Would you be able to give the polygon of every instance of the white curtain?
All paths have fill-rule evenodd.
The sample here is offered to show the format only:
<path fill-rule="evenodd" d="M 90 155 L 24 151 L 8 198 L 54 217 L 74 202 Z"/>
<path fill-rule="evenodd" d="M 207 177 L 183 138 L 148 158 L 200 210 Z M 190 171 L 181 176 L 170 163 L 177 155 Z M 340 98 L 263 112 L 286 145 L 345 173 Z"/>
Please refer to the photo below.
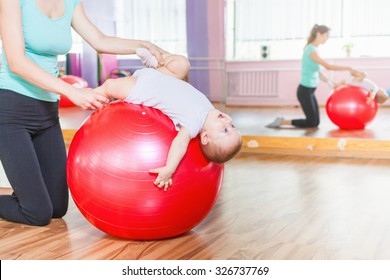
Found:
<path fill-rule="evenodd" d="M 234 0 L 236 9 L 235 16 L 236 27 L 236 32 L 235 36 L 237 40 L 248 40 L 267 41 L 299 39 L 306 38 L 312 26 L 316 23 L 331 26 L 332 30 L 332 36 L 340 36 L 342 28 L 341 16 L 343 5 L 342 0 Z"/>
<path fill-rule="evenodd" d="M 187 52 L 186 23 L 186 0 L 115 0 L 116 7 L 115 11 L 117 35 L 122 37 L 148 40 L 173 53 L 179 53 L 184 54 Z"/>
<path fill-rule="evenodd" d="M 345 25 L 347 26 L 351 37 L 361 37 L 384 36 L 390 36 L 390 0 L 345 0 L 346 12 Z"/>
<path fill-rule="evenodd" d="M 226 0 L 227 4 L 226 52 L 229 59 L 261 59 L 260 50 L 264 45 L 271 49 L 270 59 L 282 59 L 299 58 L 301 50 L 310 31 L 314 24 L 322 24 L 330 27 L 332 40 L 327 44 L 328 57 L 344 57 L 343 45 L 352 44 L 354 49 L 353 54 L 360 56 L 389 56 L 386 46 L 390 43 L 390 0 L 384 0 Z"/>

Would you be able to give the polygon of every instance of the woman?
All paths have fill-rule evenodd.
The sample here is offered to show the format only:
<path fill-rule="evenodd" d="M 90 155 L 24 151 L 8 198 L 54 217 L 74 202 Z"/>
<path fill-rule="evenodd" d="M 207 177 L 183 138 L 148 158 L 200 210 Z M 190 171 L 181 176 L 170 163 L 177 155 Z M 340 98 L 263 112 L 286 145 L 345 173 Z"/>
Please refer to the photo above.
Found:
<path fill-rule="evenodd" d="M 320 122 L 319 108 L 315 94 L 315 91 L 318 85 L 320 79 L 333 87 L 334 83 L 320 72 L 320 66 L 323 66 L 326 70 L 343 71 L 349 71 L 353 77 L 359 73 L 360 73 L 350 67 L 333 65 L 329 64 L 318 55 L 317 49 L 320 44 L 325 44 L 329 37 L 329 28 L 323 25 L 316 25 L 312 29 L 303 53 L 301 65 L 301 80 L 297 92 L 297 96 L 306 118 L 304 119 L 298 119 L 288 120 L 278 117 L 271 123 L 266 126 L 270 128 L 278 128 L 284 125 L 290 125 L 301 128 L 306 128 L 317 127 Z"/>
<path fill-rule="evenodd" d="M 156 56 L 160 64 L 164 64 L 161 56 L 164 52 L 156 46 L 146 41 L 130 40 L 106 36 L 93 25 L 87 17 L 79 0 L 0 0 L 0 35 L 3 45 L 3 59 L 0 74 L 0 158 L 9 181 L 13 189 L 13 195 L 0 195 L 0 218 L 19 223 L 39 226 L 48 224 L 52 218 L 61 218 L 66 214 L 68 206 L 68 190 L 66 180 L 66 152 L 58 117 L 58 100 L 61 94 L 83 109 L 92 110 L 100 108 L 109 101 L 106 97 L 96 94 L 92 90 L 76 88 L 58 79 L 57 56 L 68 52 L 71 47 L 71 27 L 98 52 L 118 54 L 134 54 L 136 48 L 145 47 Z"/>

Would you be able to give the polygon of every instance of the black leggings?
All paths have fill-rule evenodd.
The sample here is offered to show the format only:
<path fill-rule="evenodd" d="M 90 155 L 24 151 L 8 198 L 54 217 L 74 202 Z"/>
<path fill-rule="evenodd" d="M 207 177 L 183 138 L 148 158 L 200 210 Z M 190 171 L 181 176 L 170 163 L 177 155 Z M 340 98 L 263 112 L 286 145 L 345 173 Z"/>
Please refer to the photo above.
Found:
<path fill-rule="evenodd" d="M 58 111 L 58 102 L 47 102 L 38 100 L 7 90 L 0 89 L 0 159 L 8 179 L 13 189 L 13 195 L 0 195 L 0 218 L 19 223 L 31 225 L 47 225 L 52 218 L 60 218 L 66 214 L 68 206 L 68 190 L 66 180 L 66 150 L 59 122 Z"/>
<path fill-rule="evenodd" d="M 300 103 L 305 115 L 306 119 L 296 119 L 292 120 L 292 125 L 300 128 L 304 128 L 317 127 L 320 122 L 320 118 L 319 109 L 316 97 L 314 93 L 315 93 L 316 88 L 310 88 L 300 85 L 299 84 L 297 92 L 297 97 Z"/>

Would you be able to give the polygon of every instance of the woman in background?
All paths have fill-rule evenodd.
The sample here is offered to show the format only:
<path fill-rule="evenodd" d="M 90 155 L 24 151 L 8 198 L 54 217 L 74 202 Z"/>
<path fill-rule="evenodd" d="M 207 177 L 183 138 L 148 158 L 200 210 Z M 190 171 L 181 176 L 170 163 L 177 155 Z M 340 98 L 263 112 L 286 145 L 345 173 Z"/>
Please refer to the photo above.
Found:
<path fill-rule="evenodd" d="M 328 63 L 319 56 L 317 49 L 319 45 L 326 43 L 329 37 L 330 28 L 326 26 L 316 24 L 312 29 L 308 38 L 303 54 L 301 62 L 301 79 L 297 91 L 297 96 L 306 118 L 289 120 L 282 117 L 278 117 L 272 122 L 265 127 L 278 128 L 285 125 L 294 126 L 300 128 L 308 128 L 317 127 L 320 122 L 319 108 L 315 94 L 320 79 L 333 87 L 334 83 L 319 71 L 321 66 L 328 70 L 339 71 L 349 71 L 352 76 L 362 74 L 350 67 L 333 65 Z"/>

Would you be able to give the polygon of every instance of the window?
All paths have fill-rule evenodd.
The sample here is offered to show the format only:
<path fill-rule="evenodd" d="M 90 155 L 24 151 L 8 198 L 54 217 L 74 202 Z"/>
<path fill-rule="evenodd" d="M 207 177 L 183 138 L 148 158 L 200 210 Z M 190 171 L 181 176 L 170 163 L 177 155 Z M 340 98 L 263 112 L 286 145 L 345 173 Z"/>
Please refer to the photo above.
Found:
<path fill-rule="evenodd" d="M 227 43 L 226 51 L 228 59 L 246 59 L 255 60 L 262 59 L 262 52 L 267 52 L 267 59 L 296 59 L 300 57 L 308 35 L 314 24 L 324 24 L 331 28 L 331 39 L 322 50 L 323 55 L 329 57 L 346 57 L 346 46 L 352 46 L 352 56 L 389 56 L 388 50 L 384 47 L 390 43 L 390 18 L 387 12 L 390 8 L 390 1 L 386 0 L 227 0 Z"/>
<path fill-rule="evenodd" d="M 118 36 L 128 38 L 141 39 L 150 41 L 172 53 L 187 54 L 186 21 L 186 0 L 134 0 L 130 1 L 126 0 L 115 0 L 115 4 L 116 32 Z"/>
<path fill-rule="evenodd" d="M 83 40 L 72 28 L 72 40 L 73 42 L 72 47 L 70 51 L 72 53 L 82 53 L 83 51 Z"/>

